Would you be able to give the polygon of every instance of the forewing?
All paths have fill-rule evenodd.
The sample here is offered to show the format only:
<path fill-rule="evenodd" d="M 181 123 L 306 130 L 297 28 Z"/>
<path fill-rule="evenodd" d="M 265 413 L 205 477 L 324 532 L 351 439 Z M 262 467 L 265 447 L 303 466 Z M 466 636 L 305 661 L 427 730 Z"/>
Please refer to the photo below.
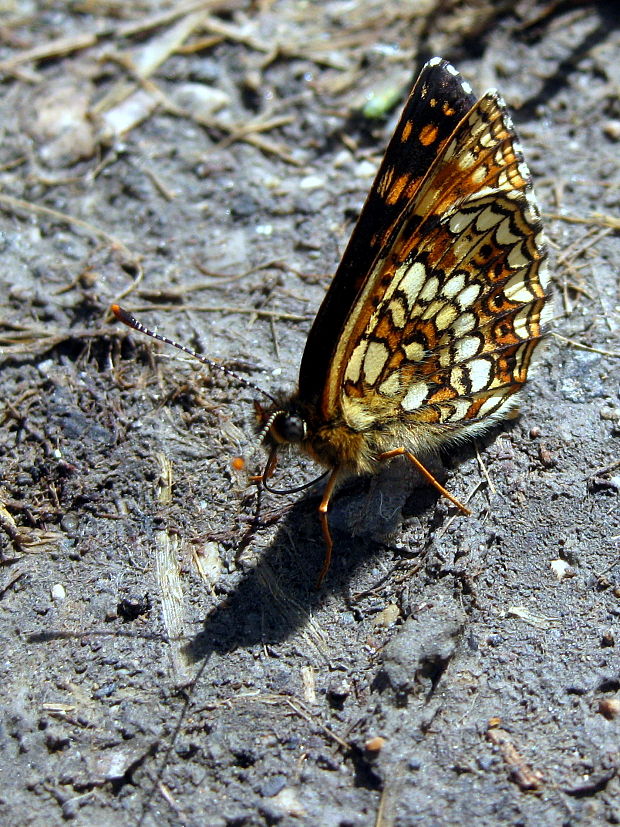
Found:
<path fill-rule="evenodd" d="M 497 94 L 490 91 L 476 104 L 458 126 L 399 216 L 397 229 L 385 239 L 385 245 L 348 316 L 330 366 L 323 409 L 325 416 L 341 413 L 353 429 L 363 430 L 391 420 L 425 423 L 452 430 L 473 429 L 504 414 L 525 381 L 532 354 L 541 337 L 547 279 L 540 217 L 531 189 L 531 180 L 505 106 Z"/>
<path fill-rule="evenodd" d="M 326 385 L 334 375 L 334 361 L 338 348 L 342 349 L 342 336 L 358 297 L 389 248 L 389 237 L 398 230 L 400 216 L 411 201 L 438 155 L 442 152 L 458 124 L 470 110 L 476 99 L 457 71 L 446 61 L 435 58 L 424 66 L 408 99 L 340 264 L 316 317 L 308 337 L 300 368 L 299 391 L 301 399 L 309 406 L 320 407 L 323 417 L 334 413 L 333 401 L 326 401 L 324 393 Z"/>

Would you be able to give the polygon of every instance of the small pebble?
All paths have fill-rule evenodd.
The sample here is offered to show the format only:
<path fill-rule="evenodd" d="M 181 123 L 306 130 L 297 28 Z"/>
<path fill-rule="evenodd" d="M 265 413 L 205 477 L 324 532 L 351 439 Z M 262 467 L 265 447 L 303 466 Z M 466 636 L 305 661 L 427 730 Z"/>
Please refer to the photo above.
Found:
<path fill-rule="evenodd" d="M 598 712 L 609 720 L 615 719 L 620 712 L 620 699 L 616 698 L 612 698 L 608 699 L 603 699 L 598 702 Z"/>
<path fill-rule="evenodd" d="M 400 615 L 400 608 L 395 604 L 389 604 L 388 606 L 376 615 L 373 619 L 373 623 L 375 626 L 388 627 L 394 624 L 398 619 Z"/>
<path fill-rule="evenodd" d="M 376 165 L 371 163 L 367 161 L 362 161 L 357 164 L 355 169 L 354 174 L 356 178 L 369 178 L 376 173 Z"/>
<path fill-rule="evenodd" d="M 262 796 L 267 798 L 276 796 L 280 792 L 283 790 L 286 785 L 286 778 L 282 775 L 277 775 L 272 778 L 267 780 L 261 787 L 260 791 Z"/>
<path fill-rule="evenodd" d="M 61 526 L 64 531 L 68 534 L 74 534 L 77 530 L 79 526 L 79 520 L 77 516 L 74 512 L 68 512 L 61 518 Z"/>
<path fill-rule="evenodd" d="M 329 685 L 327 692 L 327 698 L 330 704 L 333 708 L 342 709 L 345 701 L 351 692 L 351 684 L 345 679 L 334 681 Z"/>
<path fill-rule="evenodd" d="M 612 406 L 607 406 L 600 409 L 599 413 L 600 419 L 608 421 L 620 421 L 620 407 Z"/>
<path fill-rule="evenodd" d="M 269 224 L 257 224 L 255 227 L 256 234 L 267 237 L 270 237 L 273 233 L 273 225 Z"/>
<path fill-rule="evenodd" d="M 54 584 L 51 590 L 51 596 L 54 601 L 57 602 L 63 601 L 66 597 L 66 590 L 62 584 L 58 583 L 59 584 Z"/>
<path fill-rule="evenodd" d="M 299 185 L 300 189 L 307 190 L 322 189 L 326 187 L 326 180 L 324 176 L 318 175 L 308 175 L 301 179 Z"/>
<path fill-rule="evenodd" d="M 200 112 L 203 117 L 211 115 L 230 105 L 231 100 L 228 94 L 210 85 L 198 83 L 186 83 L 178 86 L 173 92 L 172 96 L 175 103 L 183 109 Z"/>
<path fill-rule="evenodd" d="M 609 647 L 615 647 L 615 636 L 612 630 L 608 630 L 601 635 L 601 641 L 600 645 L 604 648 Z"/>
<path fill-rule="evenodd" d="M 575 572 L 568 562 L 559 558 L 550 562 L 550 566 L 556 577 L 560 581 L 575 576 Z"/>
<path fill-rule="evenodd" d="M 603 133 L 609 138 L 614 141 L 620 141 L 620 120 L 612 119 L 608 119 L 603 125 Z"/>
<path fill-rule="evenodd" d="M 555 456 L 547 449 L 545 445 L 541 444 L 539 446 L 539 455 L 541 462 L 544 467 L 549 468 L 553 467 L 557 464 L 557 460 Z"/>

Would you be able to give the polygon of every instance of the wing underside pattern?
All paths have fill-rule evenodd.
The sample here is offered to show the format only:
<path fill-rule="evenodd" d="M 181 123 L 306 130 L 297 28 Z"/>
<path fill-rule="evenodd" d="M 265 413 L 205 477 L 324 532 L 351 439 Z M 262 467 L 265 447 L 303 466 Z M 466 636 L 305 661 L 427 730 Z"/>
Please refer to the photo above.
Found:
<path fill-rule="evenodd" d="M 514 395 L 523 386 L 534 351 L 541 337 L 544 318 L 547 277 L 542 227 L 527 170 L 506 108 L 497 94 L 489 91 L 463 118 L 421 182 L 413 186 L 387 171 L 377 184 L 385 197 L 404 198 L 404 207 L 393 227 L 382 228 L 381 251 L 349 315 L 333 357 L 323 400 L 323 414 L 329 418 L 340 414 L 354 430 L 364 431 L 394 419 L 452 430 L 475 429 L 476 423 L 497 419 L 516 403 Z"/>

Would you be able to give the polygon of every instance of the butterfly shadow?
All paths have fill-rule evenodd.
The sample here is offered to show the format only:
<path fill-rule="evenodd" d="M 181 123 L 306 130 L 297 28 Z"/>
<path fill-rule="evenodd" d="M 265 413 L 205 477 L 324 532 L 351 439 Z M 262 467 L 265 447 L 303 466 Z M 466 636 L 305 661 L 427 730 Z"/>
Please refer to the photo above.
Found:
<path fill-rule="evenodd" d="M 323 485 L 295 501 L 278 523 L 276 535 L 266 550 L 252 555 L 253 539 L 260 539 L 261 528 L 248 545 L 252 562 L 235 587 L 204 619 L 202 630 L 186 645 L 185 654 L 191 662 L 204 661 L 213 653 L 223 654 L 237 649 L 281 643 L 310 622 L 313 612 L 323 603 L 330 592 L 344 593 L 346 599 L 349 584 L 360 567 L 371 567 L 368 576 L 379 582 L 390 569 L 390 558 L 385 554 L 386 539 L 399 530 L 404 520 L 410 521 L 432 509 L 440 494 L 424 484 L 405 460 L 399 459 L 388 463 L 375 477 L 354 479 L 338 490 L 330 506 L 329 519 L 334 541 L 334 551 L 331 567 L 322 585 L 317 589 L 316 582 L 326 552 L 317 511 Z M 425 546 L 425 532 L 421 532 L 416 548 L 401 546 L 407 556 L 421 553 Z M 249 556 L 245 550 L 241 559 Z"/>

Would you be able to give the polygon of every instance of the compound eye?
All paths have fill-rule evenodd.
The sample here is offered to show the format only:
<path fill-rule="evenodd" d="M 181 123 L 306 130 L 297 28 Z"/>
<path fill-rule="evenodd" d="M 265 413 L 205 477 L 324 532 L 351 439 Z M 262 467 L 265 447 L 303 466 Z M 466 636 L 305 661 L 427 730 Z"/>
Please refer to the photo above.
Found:
<path fill-rule="evenodd" d="M 283 414 L 274 421 L 271 428 L 272 434 L 277 441 L 287 443 L 299 443 L 305 438 L 307 430 L 305 421 L 300 416 L 289 414 Z"/>

